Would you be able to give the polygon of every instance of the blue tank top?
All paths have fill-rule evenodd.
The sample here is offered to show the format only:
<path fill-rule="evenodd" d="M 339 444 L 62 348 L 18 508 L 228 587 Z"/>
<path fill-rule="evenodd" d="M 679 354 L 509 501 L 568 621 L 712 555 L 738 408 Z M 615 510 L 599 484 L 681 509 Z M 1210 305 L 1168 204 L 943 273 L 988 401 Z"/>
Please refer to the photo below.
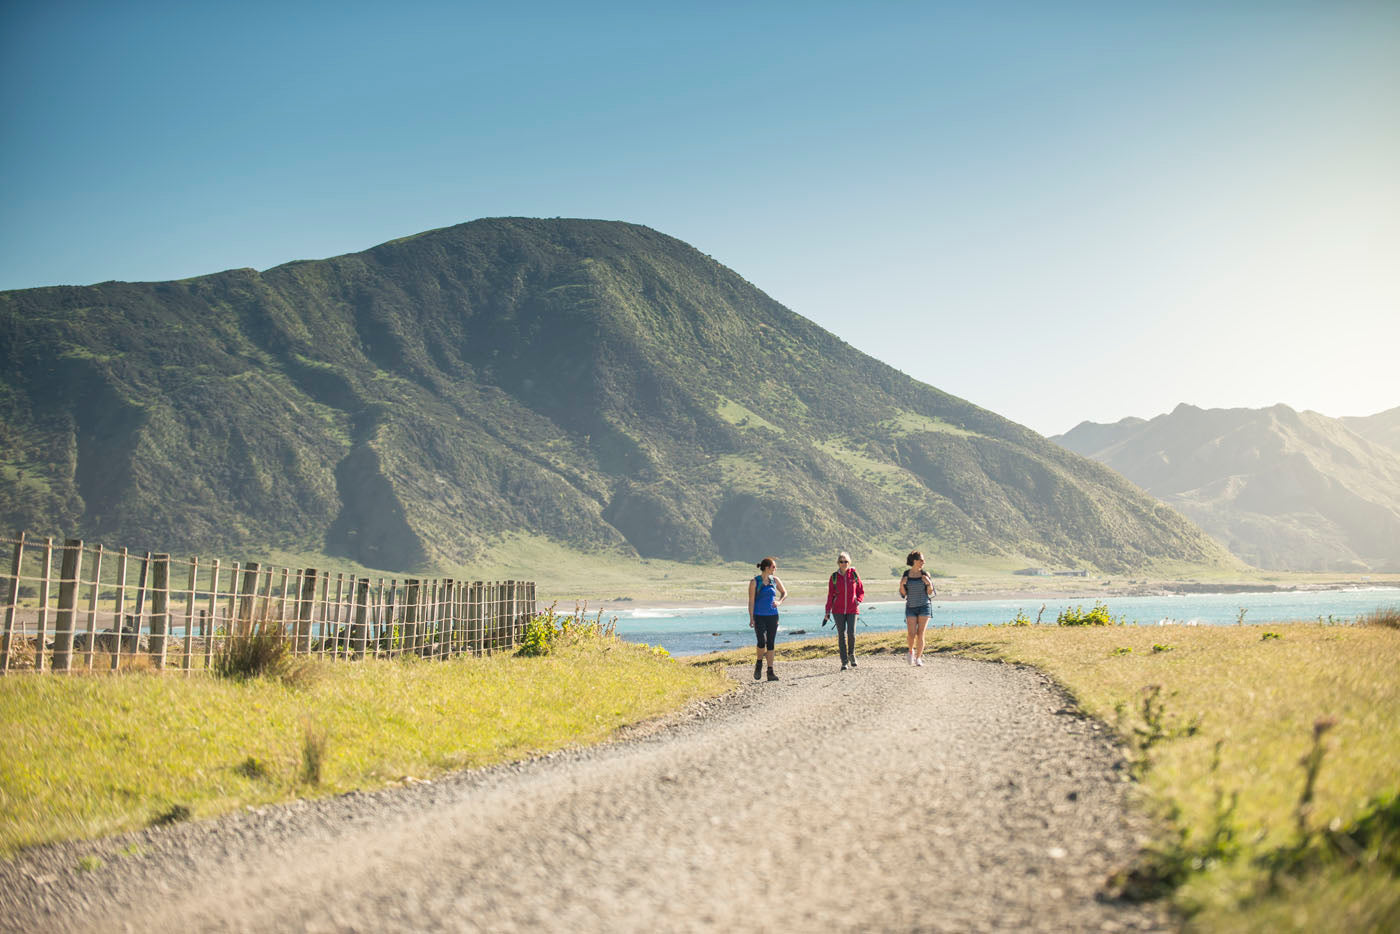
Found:
<path fill-rule="evenodd" d="M 778 615 L 778 610 L 776 606 L 777 590 L 776 584 L 770 579 L 770 583 L 764 585 L 761 574 L 755 578 L 755 594 L 753 612 L 754 616 L 763 616 Z"/>

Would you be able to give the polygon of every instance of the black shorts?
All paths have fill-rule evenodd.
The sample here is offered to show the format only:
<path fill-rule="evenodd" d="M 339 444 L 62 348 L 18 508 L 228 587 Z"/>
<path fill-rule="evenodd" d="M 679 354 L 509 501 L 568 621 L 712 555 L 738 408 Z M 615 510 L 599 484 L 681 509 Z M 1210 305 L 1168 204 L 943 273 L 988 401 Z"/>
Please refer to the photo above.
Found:
<path fill-rule="evenodd" d="M 754 629 L 758 648 L 773 649 L 780 616 L 775 615 L 754 615 Z"/>

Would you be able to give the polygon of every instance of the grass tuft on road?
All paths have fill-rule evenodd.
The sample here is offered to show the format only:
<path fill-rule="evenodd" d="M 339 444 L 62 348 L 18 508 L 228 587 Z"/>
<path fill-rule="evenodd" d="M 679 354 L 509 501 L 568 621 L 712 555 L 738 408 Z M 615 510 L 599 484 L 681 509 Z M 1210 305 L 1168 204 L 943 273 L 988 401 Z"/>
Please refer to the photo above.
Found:
<path fill-rule="evenodd" d="M 247 806 L 388 786 L 602 740 L 619 728 L 733 689 L 722 673 L 680 664 L 643 646 L 603 638 L 566 644 L 543 657 L 498 656 L 434 661 L 411 659 L 313 663 L 293 680 L 261 677 L 242 680 L 146 674 L 87 676 L 11 676 L 0 681 L 0 856 L 44 842 L 104 836 L 156 824 L 217 815 Z"/>
<path fill-rule="evenodd" d="M 1400 636 L 1391 611 L 1378 613 L 1368 625 L 1190 626 L 993 626 L 929 631 L 926 652 L 1032 665 L 1052 675 L 1086 712 L 1113 726 L 1127 745 L 1149 807 L 1162 819 L 1162 838 L 1154 847 L 1169 864 L 1183 870 L 1171 897 L 1194 930 L 1271 931 L 1285 917 L 1284 929 L 1361 930 L 1400 927 L 1400 881 L 1393 862 L 1400 849 L 1400 828 L 1387 825 L 1379 841 L 1361 853 L 1335 835 L 1368 818 L 1376 825 L 1378 803 L 1400 791 Z M 779 659 L 815 658 L 835 654 L 834 638 L 783 644 Z M 861 636 L 859 652 L 904 654 L 906 641 L 901 633 Z M 734 651 L 694 659 L 701 668 L 745 662 L 752 652 Z M 1309 757 L 1319 755 L 1310 801 L 1305 801 Z M 1322 858 L 1321 867 L 1307 868 L 1313 858 Z"/>

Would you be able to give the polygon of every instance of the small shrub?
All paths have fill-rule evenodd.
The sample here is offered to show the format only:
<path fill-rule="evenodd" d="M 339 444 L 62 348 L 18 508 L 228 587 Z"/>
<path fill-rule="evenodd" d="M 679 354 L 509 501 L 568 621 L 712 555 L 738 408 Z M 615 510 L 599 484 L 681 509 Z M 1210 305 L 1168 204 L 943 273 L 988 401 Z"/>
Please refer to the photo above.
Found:
<path fill-rule="evenodd" d="M 1112 656 L 1120 656 L 1130 654 L 1134 651 L 1131 647 L 1121 646 L 1116 648 L 1109 654 Z"/>
<path fill-rule="evenodd" d="M 181 804 L 174 804 L 169 808 L 159 813 L 153 817 L 151 822 L 153 826 L 165 826 L 190 820 L 192 816 L 191 808 Z"/>
<path fill-rule="evenodd" d="M 269 777 L 269 772 L 265 763 L 256 757 L 250 756 L 234 767 L 235 773 L 252 780 L 263 780 Z"/>
<path fill-rule="evenodd" d="M 263 622 L 255 626 L 248 632 L 228 635 L 215 649 L 212 668 L 214 674 L 219 677 L 240 680 L 262 676 L 279 676 L 289 671 L 292 658 L 291 642 L 281 624 Z"/>
<path fill-rule="evenodd" d="M 1361 625 L 1383 627 L 1395 629 L 1400 629 L 1400 608 L 1394 607 L 1380 608 L 1360 617 L 1358 621 Z"/>
<path fill-rule="evenodd" d="M 1162 696 L 1162 686 L 1154 684 L 1145 687 L 1142 692 L 1141 713 L 1142 724 L 1132 726 L 1130 740 L 1137 749 L 1137 759 L 1130 764 L 1130 770 L 1134 777 L 1142 778 L 1151 767 L 1151 749 L 1161 742 L 1186 736 L 1194 736 L 1200 729 L 1200 718 L 1195 718 L 1183 724 L 1171 725 L 1167 724 L 1166 707 Z"/>
<path fill-rule="evenodd" d="M 1107 606 L 1101 602 L 1096 602 L 1091 610 L 1086 612 L 1081 605 L 1073 608 L 1067 607 L 1057 615 L 1057 626 L 1095 626 L 1124 625 L 1124 620 L 1112 618 Z"/>
<path fill-rule="evenodd" d="M 1174 650 L 1174 645 L 1154 643 L 1151 650 L 1155 653 L 1162 653 L 1169 652 Z"/>
<path fill-rule="evenodd" d="M 288 687 L 297 691 L 306 691 L 322 679 L 326 672 L 326 667 L 312 659 L 289 654 L 287 660 L 280 667 L 277 673 L 281 681 Z"/>
<path fill-rule="evenodd" d="M 1279 633 L 1270 631 L 1267 631 L 1262 634 L 1261 641 L 1281 640 L 1283 636 Z"/>
<path fill-rule="evenodd" d="M 1323 716 L 1316 719 L 1313 726 L 1313 743 L 1308 752 L 1300 761 L 1305 773 L 1304 784 L 1295 808 L 1295 818 L 1301 845 L 1305 843 L 1308 835 L 1308 819 L 1311 814 L 1317 779 L 1326 750 L 1323 740 L 1324 735 L 1337 724 L 1336 718 Z"/>
<path fill-rule="evenodd" d="M 540 656 L 548 654 L 559 632 L 554 613 L 554 607 L 550 606 L 545 613 L 532 617 L 526 624 L 521 644 L 516 654 L 528 657 Z"/>
<path fill-rule="evenodd" d="M 78 860 L 77 869 L 81 872 L 93 872 L 101 868 L 104 864 L 103 860 L 96 856 L 92 855 L 85 855 Z"/>
<path fill-rule="evenodd" d="M 522 643 L 516 654 L 527 657 L 547 655 L 557 647 L 593 640 L 610 640 L 615 638 L 616 617 L 604 623 L 601 609 L 591 619 L 587 614 L 586 605 L 577 606 L 572 614 L 561 614 L 556 611 L 557 604 L 552 604 L 545 611 L 527 622 Z"/>
<path fill-rule="evenodd" d="M 1027 626 L 1032 625 L 1032 621 L 1025 613 L 1023 609 L 1018 609 L 1016 616 L 1009 621 L 1008 625 L 1015 626 Z"/>
<path fill-rule="evenodd" d="M 324 728 L 308 716 L 303 720 L 302 755 L 302 780 L 308 784 L 315 786 L 320 784 L 323 772 L 323 767 L 329 738 Z"/>
<path fill-rule="evenodd" d="M 1192 873 L 1205 871 L 1220 863 L 1233 861 L 1241 852 L 1240 829 L 1235 817 L 1239 795 L 1238 790 L 1226 795 L 1217 782 L 1214 794 L 1214 810 L 1209 834 L 1202 836 L 1199 842 L 1191 843 L 1189 832 L 1180 826 L 1180 807 L 1173 801 L 1167 809 L 1167 826 L 1173 828 L 1163 840 L 1147 848 L 1135 865 L 1110 877 L 1108 889 L 1127 901 L 1153 900 L 1167 895 L 1184 883 Z M 1211 768 L 1212 775 L 1218 774 L 1223 741 L 1216 741 Z"/>

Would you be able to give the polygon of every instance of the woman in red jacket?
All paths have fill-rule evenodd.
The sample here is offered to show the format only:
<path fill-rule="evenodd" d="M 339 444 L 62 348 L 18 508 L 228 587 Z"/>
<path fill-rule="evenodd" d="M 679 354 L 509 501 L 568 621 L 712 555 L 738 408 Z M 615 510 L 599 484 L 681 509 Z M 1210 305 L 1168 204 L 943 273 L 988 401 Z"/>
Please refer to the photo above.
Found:
<path fill-rule="evenodd" d="M 823 624 L 834 616 L 838 637 L 838 643 L 841 659 L 841 670 L 858 667 L 855 654 L 855 629 L 859 604 L 864 598 L 864 587 L 857 571 L 852 567 L 849 554 L 842 551 L 838 557 L 838 569 L 830 576 Z"/>

